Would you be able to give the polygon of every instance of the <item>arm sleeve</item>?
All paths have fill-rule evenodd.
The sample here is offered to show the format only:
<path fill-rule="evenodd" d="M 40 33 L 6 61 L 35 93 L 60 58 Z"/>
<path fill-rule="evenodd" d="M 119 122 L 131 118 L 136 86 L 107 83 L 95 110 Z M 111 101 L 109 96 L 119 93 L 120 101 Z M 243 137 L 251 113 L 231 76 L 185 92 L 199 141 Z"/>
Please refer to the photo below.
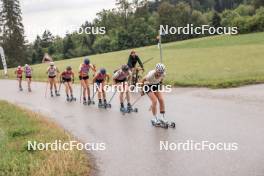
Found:
<path fill-rule="evenodd" d="M 132 65 L 132 61 L 131 56 L 129 56 L 127 65 L 131 68 L 134 67 Z"/>
<path fill-rule="evenodd" d="M 140 58 L 137 56 L 137 59 L 139 64 L 141 68 L 144 68 L 143 64 Z"/>

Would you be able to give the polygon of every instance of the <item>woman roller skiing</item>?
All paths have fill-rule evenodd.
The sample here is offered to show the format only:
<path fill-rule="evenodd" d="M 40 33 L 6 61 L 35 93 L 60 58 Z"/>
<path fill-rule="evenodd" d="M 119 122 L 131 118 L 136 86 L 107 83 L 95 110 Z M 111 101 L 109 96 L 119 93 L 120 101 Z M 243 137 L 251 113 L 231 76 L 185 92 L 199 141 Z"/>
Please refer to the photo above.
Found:
<path fill-rule="evenodd" d="M 102 68 L 101 70 L 100 68 L 100 72 L 98 72 L 95 76 L 93 80 L 93 87 L 96 82 L 96 88 L 98 92 L 98 98 L 99 102 L 98 105 L 99 109 L 101 107 L 107 107 L 107 103 L 105 90 L 104 89 L 106 82 L 109 83 L 110 76 L 106 73 L 106 69 Z M 103 102 L 105 103 L 102 103 L 102 99 L 103 97 Z"/>
<path fill-rule="evenodd" d="M 94 73 L 95 75 L 96 70 L 92 64 L 90 64 L 90 60 L 87 58 L 85 58 L 84 61 L 84 63 L 80 65 L 79 70 L 79 78 L 81 82 L 81 85 L 83 89 L 82 95 L 83 93 L 83 104 L 87 104 L 88 103 L 89 106 L 91 103 L 90 93 L 89 82 L 89 74 L 90 68 Z M 87 102 L 86 95 L 87 93 L 88 98 L 88 102 Z"/>
<path fill-rule="evenodd" d="M 16 76 L 19 84 L 19 90 L 22 91 L 23 91 L 22 84 L 23 72 L 23 68 L 20 66 L 19 65 L 15 71 Z"/>
<path fill-rule="evenodd" d="M 132 111 L 132 107 L 130 101 L 129 87 L 128 82 L 130 81 L 131 77 L 131 72 L 128 65 L 123 65 L 120 70 L 116 71 L 113 77 L 113 82 L 117 87 L 118 85 L 118 91 L 120 91 L 120 110 L 121 112 Z M 124 94 L 126 94 L 127 105 L 127 109 L 125 108 L 124 103 Z"/>
<path fill-rule="evenodd" d="M 142 95 L 147 94 L 151 101 L 151 110 L 154 117 L 151 121 L 154 126 L 159 126 L 163 127 L 168 128 L 169 126 L 174 128 L 175 127 L 175 123 L 173 123 L 169 124 L 167 120 L 165 118 L 165 105 L 163 97 L 161 90 L 161 84 L 165 76 L 165 67 L 163 64 L 159 63 L 158 65 L 157 63 L 155 70 L 150 71 L 143 79 L 142 81 L 143 89 Z M 159 102 L 160 118 L 158 118 L 157 113 L 157 105 Z"/>
<path fill-rule="evenodd" d="M 55 96 L 53 94 L 53 86 L 55 90 L 55 94 L 56 96 L 60 96 L 60 95 L 57 88 L 57 82 L 56 77 L 57 79 L 57 74 L 59 74 L 59 71 L 55 65 L 54 62 L 50 62 L 50 66 L 48 68 L 46 73 L 48 74 L 48 78 L 50 86 L 50 93 L 51 97 Z"/>
<path fill-rule="evenodd" d="M 65 86 L 66 96 L 67 96 L 66 100 L 69 102 L 74 101 L 76 101 L 76 99 L 73 95 L 73 90 L 72 85 L 74 82 L 74 74 L 71 67 L 69 65 L 64 72 L 62 72 L 60 76 L 60 80 L 62 80 L 62 82 Z M 70 97 L 69 95 L 70 92 Z"/>
<path fill-rule="evenodd" d="M 31 89 L 32 73 L 32 69 L 27 63 L 24 68 L 25 76 L 28 86 L 28 92 L 29 92 L 33 91 Z"/>

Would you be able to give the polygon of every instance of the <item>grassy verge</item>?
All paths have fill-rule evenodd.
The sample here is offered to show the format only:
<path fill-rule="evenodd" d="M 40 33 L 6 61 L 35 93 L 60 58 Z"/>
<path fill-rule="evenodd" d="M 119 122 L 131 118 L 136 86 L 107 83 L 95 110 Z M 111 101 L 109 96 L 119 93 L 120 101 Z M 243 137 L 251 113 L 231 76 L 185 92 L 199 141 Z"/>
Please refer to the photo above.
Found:
<path fill-rule="evenodd" d="M 68 151 L 28 151 L 27 144 L 28 141 L 48 142 L 53 142 L 56 140 L 68 141 L 72 140 L 72 137 L 54 124 L 46 121 L 37 114 L 26 111 L 19 108 L 6 102 L 0 101 L 0 158 L 0 175 L 11 176 L 37 176 L 54 175 L 66 176 L 89 175 L 89 163 L 85 152 L 76 150 Z"/>
<path fill-rule="evenodd" d="M 263 57 L 264 53 L 264 33 L 256 33 L 251 34 L 232 36 L 219 36 L 209 37 L 165 44 L 163 45 L 164 61 L 167 67 L 167 75 L 166 82 L 176 86 L 187 86 L 210 87 L 217 88 L 230 87 L 234 87 L 249 84 L 260 83 L 264 83 L 264 61 Z M 121 65 L 127 62 L 128 55 L 130 50 L 123 50 L 125 51 L 114 52 L 90 56 L 91 61 L 99 68 L 104 66 L 111 73 Z M 159 49 L 155 46 L 137 48 L 136 50 L 143 61 L 152 57 L 156 58 L 146 65 L 146 71 L 153 69 L 156 63 L 159 62 Z M 71 65 L 76 73 L 83 58 L 75 58 L 73 59 L 65 60 L 56 62 L 57 67 L 62 71 L 67 65 Z M 45 72 L 48 65 L 46 64 L 34 65 L 34 80 L 41 81 L 46 81 L 47 79 Z M 13 69 L 9 71 L 11 78 L 14 78 Z"/>

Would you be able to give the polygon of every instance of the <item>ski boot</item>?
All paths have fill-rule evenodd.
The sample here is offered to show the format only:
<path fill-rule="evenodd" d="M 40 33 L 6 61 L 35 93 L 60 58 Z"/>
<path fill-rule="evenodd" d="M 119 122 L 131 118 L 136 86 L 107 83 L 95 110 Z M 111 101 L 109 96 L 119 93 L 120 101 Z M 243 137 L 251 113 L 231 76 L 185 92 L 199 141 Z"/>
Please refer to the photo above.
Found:
<path fill-rule="evenodd" d="M 111 104 L 108 104 L 106 99 L 104 99 L 104 105 L 106 109 L 109 108 L 111 108 Z"/>
<path fill-rule="evenodd" d="M 83 98 L 83 105 L 87 105 L 87 103 L 86 98 Z"/>
<path fill-rule="evenodd" d="M 98 108 L 105 108 L 104 104 L 103 104 L 101 99 L 99 99 Z"/>
<path fill-rule="evenodd" d="M 66 101 L 69 102 L 71 101 L 69 100 L 71 100 L 69 96 L 67 95 Z"/>
<path fill-rule="evenodd" d="M 28 92 L 32 92 L 31 88 L 29 86 L 28 91 Z"/>
<path fill-rule="evenodd" d="M 129 102 L 127 105 L 127 113 L 135 112 L 136 114 L 138 111 L 138 109 L 137 108 L 133 108 Z"/>
<path fill-rule="evenodd" d="M 176 126 L 175 122 L 168 122 L 170 121 L 166 120 L 165 115 L 166 114 L 162 113 L 162 117 L 160 119 L 161 124 L 162 123 L 165 128 L 171 127 L 169 128 L 175 128 Z"/>
<path fill-rule="evenodd" d="M 92 101 L 91 101 L 90 97 L 88 97 L 88 101 L 87 104 L 90 105 L 91 105 Z"/>
<path fill-rule="evenodd" d="M 72 95 L 71 94 L 70 102 L 78 100 Z"/>
<path fill-rule="evenodd" d="M 19 86 L 19 91 L 23 91 L 23 90 L 22 86 Z"/>
<path fill-rule="evenodd" d="M 53 92 L 52 90 L 50 93 L 51 97 L 54 97 Z"/>
<path fill-rule="evenodd" d="M 55 90 L 55 94 L 56 96 L 60 96 L 60 95 L 57 90 Z"/>
<path fill-rule="evenodd" d="M 124 116 L 126 112 L 127 113 L 126 107 L 125 109 L 123 102 L 122 104 L 121 102 L 120 111 L 121 112 L 122 112 Z"/>
<path fill-rule="evenodd" d="M 159 119 L 156 117 L 155 118 L 151 120 L 152 125 L 156 127 L 161 127 L 161 123 Z"/>

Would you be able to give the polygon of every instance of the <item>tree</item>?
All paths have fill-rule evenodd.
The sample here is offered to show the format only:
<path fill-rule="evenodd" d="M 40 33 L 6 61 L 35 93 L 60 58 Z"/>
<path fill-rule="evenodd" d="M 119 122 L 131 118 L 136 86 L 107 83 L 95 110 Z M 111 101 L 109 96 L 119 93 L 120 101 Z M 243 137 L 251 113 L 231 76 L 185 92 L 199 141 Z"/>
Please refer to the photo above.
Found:
<path fill-rule="evenodd" d="M 3 34 L 1 39 L 3 47 L 5 50 L 7 58 L 7 63 L 12 66 L 23 64 L 29 61 L 27 60 L 26 55 L 26 50 L 24 34 L 24 27 L 22 23 L 21 11 L 20 7 L 19 0 L 0 0 L 2 4 L 0 15 L 1 23 L 0 23 L 2 31 Z"/>
<path fill-rule="evenodd" d="M 221 18 L 217 12 L 215 12 L 213 13 L 212 22 L 212 26 L 216 28 L 221 26 Z"/>
<path fill-rule="evenodd" d="M 74 50 L 73 52 L 74 48 L 74 45 L 71 35 L 68 34 L 64 40 L 63 45 L 63 55 L 65 59 L 67 59 L 73 57 L 74 57 Z"/>
<path fill-rule="evenodd" d="M 116 6 L 117 4 L 119 11 L 120 9 L 121 14 L 124 19 L 124 27 L 127 31 L 128 21 L 129 12 L 130 14 L 132 11 L 131 3 L 127 0 L 116 0 Z"/>
<path fill-rule="evenodd" d="M 44 48 L 47 48 L 51 46 L 53 42 L 54 38 L 52 34 L 49 30 L 45 30 L 42 36 L 41 42 L 41 46 Z"/>

